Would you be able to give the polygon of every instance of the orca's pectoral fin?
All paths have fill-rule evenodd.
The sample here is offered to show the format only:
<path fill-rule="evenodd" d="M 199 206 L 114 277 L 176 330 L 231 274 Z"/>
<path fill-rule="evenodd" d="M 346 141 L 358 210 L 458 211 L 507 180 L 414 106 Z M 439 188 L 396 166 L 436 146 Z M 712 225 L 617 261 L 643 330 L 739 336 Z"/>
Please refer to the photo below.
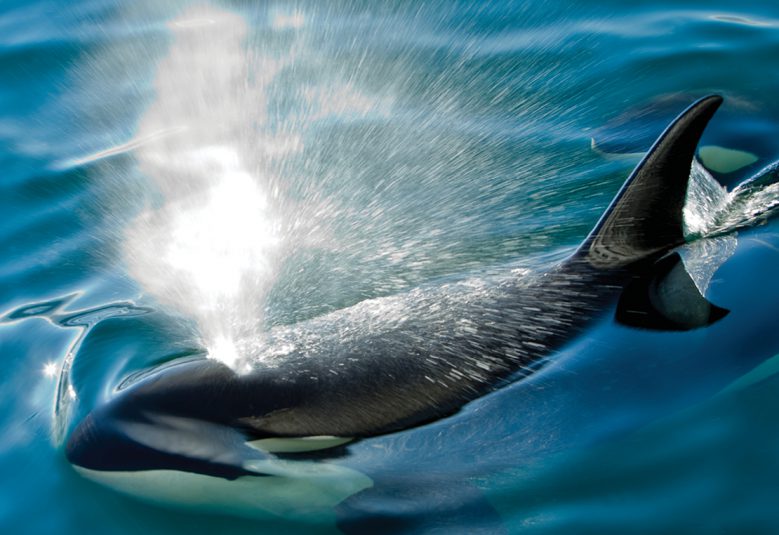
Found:
<path fill-rule="evenodd" d="M 616 319 L 621 324 L 645 329 L 683 331 L 711 325 L 726 316 L 730 311 L 710 303 L 701 293 L 685 267 L 684 263 L 678 253 L 673 253 L 662 258 L 628 284 L 621 296 L 617 306 Z"/>

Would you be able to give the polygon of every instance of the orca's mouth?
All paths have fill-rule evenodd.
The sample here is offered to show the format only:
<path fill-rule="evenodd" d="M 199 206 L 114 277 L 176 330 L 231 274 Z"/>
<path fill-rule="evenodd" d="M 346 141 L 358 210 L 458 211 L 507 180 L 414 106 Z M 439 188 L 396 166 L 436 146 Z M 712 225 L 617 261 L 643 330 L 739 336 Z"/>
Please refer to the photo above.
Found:
<path fill-rule="evenodd" d="M 65 448 L 65 455 L 69 462 L 74 465 L 86 468 L 96 468 L 103 463 L 100 462 L 100 451 L 99 446 L 100 438 L 93 414 L 90 413 L 82 420 L 71 434 L 66 443 Z"/>

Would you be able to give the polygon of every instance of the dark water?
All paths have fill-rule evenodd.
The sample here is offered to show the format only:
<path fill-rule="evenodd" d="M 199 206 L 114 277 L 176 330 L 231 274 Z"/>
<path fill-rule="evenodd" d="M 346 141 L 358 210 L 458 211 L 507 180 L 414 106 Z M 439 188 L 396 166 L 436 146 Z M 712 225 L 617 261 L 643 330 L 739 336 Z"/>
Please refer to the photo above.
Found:
<path fill-rule="evenodd" d="M 779 199 L 772 164 L 779 159 L 779 107 L 776 103 L 779 13 L 774 1 L 630 3 L 608 2 L 305 2 L 293 3 L 7 2 L 0 5 L 0 347 L 3 354 L 0 525 L 7 533 L 134 532 L 338 532 L 336 524 L 357 529 L 492 533 L 775 532 L 779 441 L 778 355 L 779 233 L 770 213 Z M 684 333 L 645 332 L 614 325 L 609 316 L 559 352 L 541 373 L 473 403 L 455 417 L 415 430 L 357 443 L 331 465 L 368 475 L 374 487 L 339 504 L 304 515 L 311 495 L 289 500 L 285 515 L 254 518 L 157 507 L 125 497 L 80 478 L 64 459 L 60 441 L 74 423 L 134 371 L 181 356 L 201 354 L 209 343 L 312 317 L 371 298 L 469 274 L 549 266 L 583 239 L 633 166 L 668 120 L 695 98 L 712 91 L 727 99 L 701 141 L 701 158 L 716 179 L 739 194 L 716 202 L 702 190 L 688 200 L 691 246 L 682 254 L 712 276 L 706 296 L 732 313 L 712 327 Z M 201 214 L 201 199 L 223 183 L 242 184 L 246 177 L 263 188 L 229 190 Z M 220 246 L 211 256 L 200 247 L 213 233 Z M 263 209 L 245 216 L 243 201 Z"/>

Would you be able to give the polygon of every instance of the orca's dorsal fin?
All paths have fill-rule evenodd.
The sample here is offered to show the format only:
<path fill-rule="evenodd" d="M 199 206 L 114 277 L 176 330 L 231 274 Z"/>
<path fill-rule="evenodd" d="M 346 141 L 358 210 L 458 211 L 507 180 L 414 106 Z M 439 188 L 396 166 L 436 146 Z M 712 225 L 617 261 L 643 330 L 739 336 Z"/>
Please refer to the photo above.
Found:
<path fill-rule="evenodd" d="M 575 253 L 574 258 L 583 259 L 596 268 L 609 269 L 621 267 L 668 250 L 684 243 L 682 215 L 692 163 L 699 140 L 708 122 L 722 102 L 722 96 L 710 95 L 695 102 L 673 121 L 655 143 L 632 173 L 589 236 Z"/>

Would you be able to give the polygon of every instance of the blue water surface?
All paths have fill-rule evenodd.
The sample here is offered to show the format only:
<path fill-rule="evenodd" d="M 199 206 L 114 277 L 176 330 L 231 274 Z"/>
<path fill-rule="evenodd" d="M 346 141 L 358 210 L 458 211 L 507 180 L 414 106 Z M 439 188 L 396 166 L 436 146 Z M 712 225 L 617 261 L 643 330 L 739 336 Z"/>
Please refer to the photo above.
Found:
<path fill-rule="evenodd" d="M 769 216 L 779 200 L 772 164 L 779 160 L 779 11 L 775 1 L 576 2 L 342 1 L 281 2 L 5 1 L 0 5 L 0 349 L 3 359 L 0 419 L 0 530 L 4 533 L 324 533 L 355 532 L 528 533 L 777 533 L 779 422 L 779 318 L 779 224 Z M 731 191 L 750 179 L 755 186 L 725 210 L 718 238 L 699 238 L 709 246 L 686 253 L 716 268 L 706 296 L 731 314 L 710 328 L 674 333 L 642 331 L 614 324 L 609 315 L 554 355 L 540 373 L 476 401 L 455 416 L 421 428 L 356 443 L 335 464 L 370 475 L 373 488 L 313 517 L 296 514 L 245 516 L 150 505 L 82 479 L 64 459 L 62 441 L 74 424 L 131 373 L 174 358 L 204 353 L 203 333 L 218 317 L 198 315 L 206 298 L 179 289 L 158 266 L 169 211 L 210 187 L 210 160 L 193 160 L 188 150 L 206 147 L 240 156 L 247 172 L 272 192 L 269 203 L 285 224 L 268 281 L 252 286 L 263 329 L 307 319 L 369 299 L 480 273 L 548 268 L 584 239 L 632 168 L 667 122 L 696 98 L 710 92 L 726 99 L 700 144 L 728 149 L 731 166 L 711 165 L 711 174 Z"/>

